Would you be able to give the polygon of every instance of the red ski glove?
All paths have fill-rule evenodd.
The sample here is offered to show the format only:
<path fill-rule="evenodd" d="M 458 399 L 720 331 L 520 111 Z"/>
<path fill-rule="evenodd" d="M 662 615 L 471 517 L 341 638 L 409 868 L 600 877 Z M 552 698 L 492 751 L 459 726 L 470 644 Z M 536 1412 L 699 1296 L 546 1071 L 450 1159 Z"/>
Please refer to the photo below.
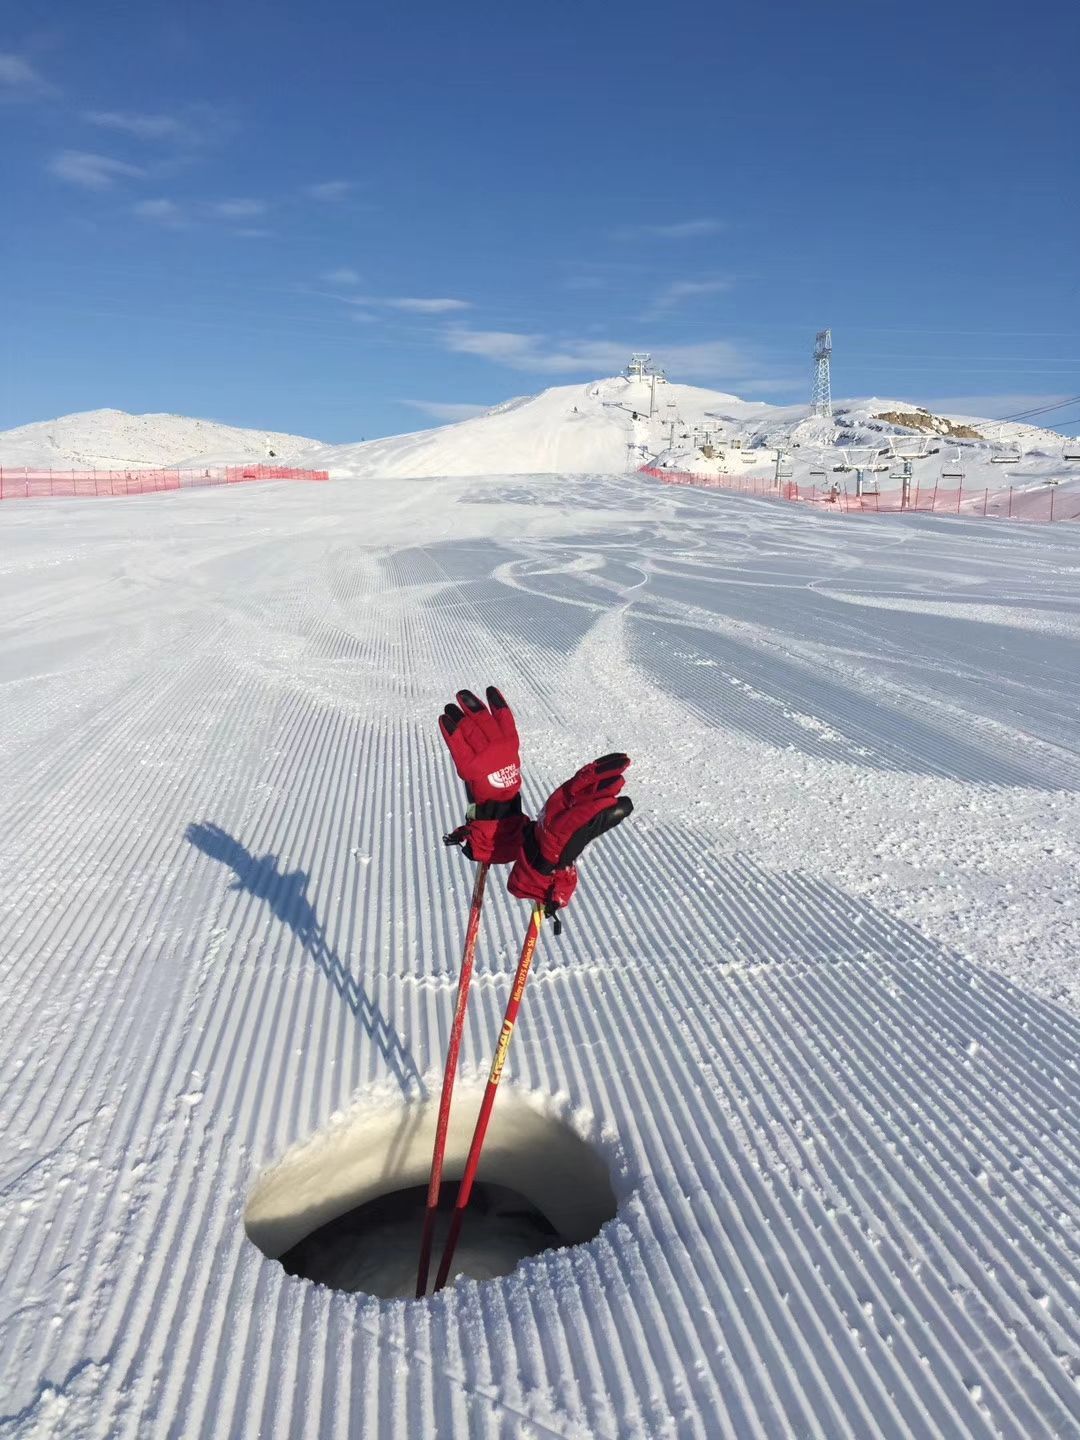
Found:
<path fill-rule="evenodd" d="M 460 844 L 469 858 L 482 863 L 512 863 L 519 853 L 524 819 L 521 808 L 519 739 L 513 714 L 500 692 L 494 687 L 486 688 L 487 706 L 468 690 L 457 692 L 457 704 L 447 704 L 438 723 L 470 801 L 465 824 L 443 839 L 447 845 Z"/>
<path fill-rule="evenodd" d="M 507 881 L 511 895 L 543 904 L 549 917 L 567 904 L 575 892 L 578 877 L 575 862 L 590 841 L 616 826 L 634 810 L 630 797 L 620 796 L 630 758 L 620 753 L 608 755 L 586 765 L 551 794 L 535 823 L 525 820 L 521 851 Z"/>

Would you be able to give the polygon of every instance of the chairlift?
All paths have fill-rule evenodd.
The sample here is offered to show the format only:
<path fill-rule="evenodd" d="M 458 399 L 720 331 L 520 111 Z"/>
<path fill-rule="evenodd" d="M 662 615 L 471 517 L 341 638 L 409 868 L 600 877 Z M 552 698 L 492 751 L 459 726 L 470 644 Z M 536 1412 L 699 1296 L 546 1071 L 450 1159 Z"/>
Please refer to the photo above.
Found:
<path fill-rule="evenodd" d="M 992 464 L 1016 464 L 1020 462 L 1022 455 L 1019 445 L 1011 445 L 1006 448 L 1000 449 L 990 457 Z"/>
<path fill-rule="evenodd" d="M 955 459 L 942 462 L 940 473 L 941 479 L 954 479 L 963 480 L 965 473 L 960 451 L 956 451 Z"/>
<path fill-rule="evenodd" d="M 899 439 L 891 437 L 890 443 L 891 459 L 896 460 L 909 461 L 926 458 L 929 445 L 929 437 L 925 436 L 916 441 L 905 437 Z"/>
<path fill-rule="evenodd" d="M 1063 447 L 1062 457 L 1065 462 L 1080 462 L 1080 438 L 1070 441 L 1066 441 Z"/>

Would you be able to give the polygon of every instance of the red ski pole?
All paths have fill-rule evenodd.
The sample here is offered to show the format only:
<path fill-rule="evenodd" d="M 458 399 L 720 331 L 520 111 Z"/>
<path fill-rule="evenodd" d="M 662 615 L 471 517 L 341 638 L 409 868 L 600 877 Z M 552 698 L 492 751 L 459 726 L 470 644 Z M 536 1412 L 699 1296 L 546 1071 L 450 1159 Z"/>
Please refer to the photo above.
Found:
<path fill-rule="evenodd" d="M 447 1280 L 479 1163 L 480 1155 L 531 965 L 544 918 L 544 905 L 536 904 L 533 908 L 491 1069 L 472 1139 L 434 1289 L 439 1292 Z"/>
<path fill-rule="evenodd" d="M 429 1182 L 417 1278 L 416 1298 L 422 1298 L 426 1291 L 441 1184 L 445 1148 L 451 1103 L 457 1068 L 485 889 L 489 865 L 481 862 L 477 867 L 459 976 L 456 1005 L 446 1059 Z"/>

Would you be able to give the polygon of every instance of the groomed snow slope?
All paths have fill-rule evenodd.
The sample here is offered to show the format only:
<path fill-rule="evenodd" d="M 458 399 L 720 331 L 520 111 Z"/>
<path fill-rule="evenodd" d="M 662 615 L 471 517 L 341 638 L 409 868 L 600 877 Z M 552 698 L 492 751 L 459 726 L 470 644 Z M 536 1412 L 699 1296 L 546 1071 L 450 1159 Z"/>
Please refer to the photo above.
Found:
<path fill-rule="evenodd" d="M 0 1196 L 0 1436 L 127 1437 L 774 1437 L 1041 1440 L 1078 1434 L 1079 865 L 1080 529 L 937 520 L 835 518 L 719 493 L 667 490 L 641 477 L 266 486 L 114 501 L 44 501 L 5 509 L 0 571 L 0 788 Z M 585 757 L 627 747 L 636 815 L 587 854 L 562 938 L 544 935 L 503 1082 L 567 1119 L 610 1163 L 621 1212 L 592 1243 L 530 1259 L 504 1280 L 457 1285 L 432 1302 L 376 1302 L 290 1278 L 244 1237 L 244 1201 L 266 1165 L 358 1104 L 393 1104 L 438 1084 L 471 876 L 439 838 L 462 804 L 433 719 L 456 685 L 499 680 L 520 714 L 531 805 Z M 526 917 L 494 883 L 464 1042 L 465 1075 L 486 1073 Z"/>
<path fill-rule="evenodd" d="M 230 463 L 266 459 L 272 450 L 278 460 L 288 460 L 318 444 L 311 439 L 282 433 L 241 428 L 173 414 L 132 414 L 119 410 L 107 409 L 81 412 L 0 432 L 0 465 L 12 468 L 108 468 L 134 466 L 178 466 L 187 464 Z"/>

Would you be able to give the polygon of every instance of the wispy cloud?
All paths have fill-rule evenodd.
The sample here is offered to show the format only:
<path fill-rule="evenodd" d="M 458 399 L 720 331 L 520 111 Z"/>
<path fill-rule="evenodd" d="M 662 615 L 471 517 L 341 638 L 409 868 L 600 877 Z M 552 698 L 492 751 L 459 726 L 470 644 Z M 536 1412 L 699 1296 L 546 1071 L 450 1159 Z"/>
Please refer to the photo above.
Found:
<path fill-rule="evenodd" d="M 169 111 L 87 110 L 82 112 L 81 119 L 86 124 L 151 145 L 160 145 L 172 153 L 190 159 L 193 152 L 211 144 L 228 139 L 237 129 L 236 115 L 230 107 L 203 101 L 191 101 Z"/>
<path fill-rule="evenodd" d="M 537 373 L 609 373 L 622 368 L 629 356 L 632 347 L 602 341 L 586 340 L 572 340 L 553 345 L 545 336 L 498 331 L 477 331 L 461 327 L 452 327 L 444 336 L 447 348 L 456 353 L 472 355 L 517 369 Z"/>
<path fill-rule="evenodd" d="M 380 303 L 390 308 L 413 313 L 435 315 L 462 311 L 472 308 L 470 302 L 454 298 L 435 298 L 400 297 L 383 299 Z"/>
<path fill-rule="evenodd" d="M 750 384 L 761 390 L 773 382 L 760 374 L 757 364 L 730 341 L 717 340 L 685 345 L 641 344 L 577 338 L 554 341 L 543 335 L 498 331 L 478 331 L 455 325 L 443 333 L 444 345 L 454 353 L 471 355 L 519 370 L 542 374 L 595 375 L 619 373 L 635 348 L 648 348 L 670 374 L 684 378 Z"/>
<path fill-rule="evenodd" d="M 695 281 L 677 281 L 669 284 L 661 290 L 643 315 L 648 318 L 672 311 L 685 302 L 697 300 L 728 291 L 733 283 L 729 279 L 715 278 Z"/>
<path fill-rule="evenodd" d="M 189 126 L 174 115 L 107 111 L 89 111 L 83 113 L 83 120 L 98 127 L 130 135 L 141 140 L 187 140 L 191 134 Z"/>
<path fill-rule="evenodd" d="M 339 179 L 315 183 L 303 187 L 303 193 L 313 199 L 326 202 L 333 202 L 345 199 L 354 188 L 354 182 Z"/>
<path fill-rule="evenodd" d="M 317 290 L 310 292 L 346 305 L 368 309 L 394 310 L 412 314 L 438 316 L 462 312 L 472 308 L 471 302 L 454 297 L 374 296 L 358 292 L 355 288 L 360 282 L 361 278 L 357 271 L 349 267 L 340 267 L 324 273 L 320 278 L 323 283 L 339 287 L 346 293 L 329 293 Z"/>
<path fill-rule="evenodd" d="M 453 402 L 433 402 L 408 399 L 400 402 L 433 418 L 449 422 L 454 422 L 474 418 L 487 412 L 490 407 L 485 405 Z"/>
<path fill-rule="evenodd" d="M 632 288 L 635 292 L 640 291 L 643 281 L 651 272 L 651 267 L 641 260 L 606 258 L 602 260 L 586 259 L 576 259 L 567 265 L 568 272 L 560 282 L 561 288 L 572 291 L 585 291 Z"/>
<path fill-rule="evenodd" d="M 44 98 L 57 93 L 57 88 L 45 79 L 25 57 L 9 52 L 0 52 L 0 101 L 25 101 Z"/>
<path fill-rule="evenodd" d="M 257 218 L 267 213 L 269 206 L 265 200 L 250 198 L 234 198 L 210 203 L 208 208 L 212 214 L 219 218 L 236 220 Z"/>
<path fill-rule="evenodd" d="M 142 168 L 114 158 L 95 153 L 75 150 L 64 150 L 53 156 L 48 163 L 47 169 L 53 176 L 65 182 L 87 189 L 101 191 L 112 188 L 118 180 L 143 178 L 146 172 Z"/>
<path fill-rule="evenodd" d="M 333 285 L 350 286 L 359 285 L 361 278 L 359 273 L 351 267 L 340 267 L 323 273 L 320 278 L 323 282 Z"/>
<path fill-rule="evenodd" d="M 681 240 L 701 238 L 719 234 L 727 228 L 727 222 L 717 218 L 700 218 L 675 222 L 639 223 L 621 227 L 614 232 L 615 238 L 623 240 L 650 238 L 669 240 Z"/>
<path fill-rule="evenodd" d="M 185 213 L 179 203 L 167 198 L 154 198 L 140 201 L 133 205 L 132 212 L 140 219 L 170 228 L 178 228 L 188 223 Z"/>

